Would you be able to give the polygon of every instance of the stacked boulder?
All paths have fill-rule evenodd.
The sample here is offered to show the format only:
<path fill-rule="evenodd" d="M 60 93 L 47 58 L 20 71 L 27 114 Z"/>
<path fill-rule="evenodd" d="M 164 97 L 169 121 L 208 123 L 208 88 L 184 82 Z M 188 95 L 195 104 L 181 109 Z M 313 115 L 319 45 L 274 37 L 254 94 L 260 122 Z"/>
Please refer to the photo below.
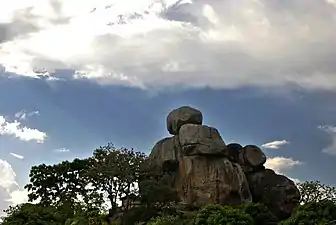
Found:
<path fill-rule="evenodd" d="M 288 217 L 297 204 L 300 197 L 299 192 L 293 181 L 281 175 L 277 175 L 274 171 L 265 168 L 266 156 L 256 145 L 248 145 L 244 147 L 237 143 L 234 143 L 226 145 L 220 134 L 216 128 L 203 125 L 203 114 L 198 110 L 187 106 L 183 106 L 170 112 L 167 118 L 167 129 L 173 136 L 165 138 L 156 143 L 149 157 L 164 170 L 172 176 L 171 185 L 177 192 L 181 201 L 181 204 L 193 206 L 202 206 L 208 204 L 215 204 L 230 205 L 253 201 L 263 203 L 269 207 L 271 211 L 281 219 Z"/>

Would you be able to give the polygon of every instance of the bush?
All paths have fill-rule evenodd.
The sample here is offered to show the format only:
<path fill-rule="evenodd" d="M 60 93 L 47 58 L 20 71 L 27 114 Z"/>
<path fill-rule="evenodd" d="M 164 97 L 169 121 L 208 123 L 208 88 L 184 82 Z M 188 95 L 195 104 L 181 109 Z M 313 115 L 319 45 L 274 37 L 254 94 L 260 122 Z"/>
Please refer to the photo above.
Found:
<path fill-rule="evenodd" d="M 326 200 L 322 200 L 324 201 L 307 203 L 298 207 L 290 218 L 282 222 L 281 225 L 319 225 L 332 224 L 331 222 L 336 220 L 336 206 L 332 201 Z"/>
<path fill-rule="evenodd" d="M 240 205 L 239 209 L 252 217 L 254 221 L 254 224 L 259 225 L 277 224 L 278 220 L 268 209 L 267 206 L 264 205 L 260 203 L 254 203 L 250 202 L 252 203 L 247 203 Z"/>
<path fill-rule="evenodd" d="M 200 210 L 195 219 L 195 225 L 251 225 L 255 224 L 251 216 L 245 213 L 238 209 L 234 209 L 233 207 L 216 205 L 208 205 Z"/>

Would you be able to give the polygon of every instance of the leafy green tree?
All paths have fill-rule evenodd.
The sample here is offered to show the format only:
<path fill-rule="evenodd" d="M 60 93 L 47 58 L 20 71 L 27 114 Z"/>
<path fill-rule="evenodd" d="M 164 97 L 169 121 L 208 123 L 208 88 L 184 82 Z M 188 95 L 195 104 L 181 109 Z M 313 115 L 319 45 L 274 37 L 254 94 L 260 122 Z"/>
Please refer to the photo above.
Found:
<path fill-rule="evenodd" d="M 66 217 L 61 210 L 55 207 L 49 206 L 44 206 L 40 204 L 35 204 L 25 203 L 27 204 L 22 204 L 14 207 L 10 207 L 9 209 L 4 211 L 7 215 L 3 217 L 3 221 L 0 225 L 62 225 L 65 223 Z"/>
<path fill-rule="evenodd" d="M 330 224 L 328 225 L 335 224 L 336 222 L 336 205 L 333 201 L 329 200 L 321 200 L 317 202 L 309 202 L 298 207 L 290 218 L 282 222 L 281 225 L 325 225 Z"/>
<path fill-rule="evenodd" d="M 195 225 L 251 225 L 255 224 L 251 216 L 245 213 L 238 209 L 232 208 L 234 207 L 215 205 L 208 205 L 201 209 L 198 213 L 195 219 Z"/>
<path fill-rule="evenodd" d="M 52 165 L 48 165 L 42 164 L 37 166 L 33 166 L 30 172 L 30 183 L 25 186 L 29 193 L 28 196 L 30 202 L 39 200 L 42 205 L 61 205 L 73 209 L 78 202 L 80 198 L 88 205 L 90 204 L 94 205 L 101 204 L 99 196 L 96 192 L 87 188 L 89 183 L 85 176 L 88 166 L 89 161 L 86 159 L 74 159 L 72 162 L 68 161 L 64 161 L 58 164 Z"/>
<path fill-rule="evenodd" d="M 102 225 L 106 224 L 104 220 L 104 216 L 100 211 L 99 209 L 90 209 L 86 210 L 80 209 L 77 211 L 76 211 L 73 217 L 74 218 L 70 218 L 66 221 L 65 225 Z"/>
<path fill-rule="evenodd" d="M 146 225 L 181 225 L 187 225 L 192 223 L 185 218 L 181 218 L 180 216 L 168 215 L 164 215 L 162 216 L 156 217 L 150 220 Z"/>
<path fill-rule="evenodd" d="M 319 202 L 319 201 L 327 199 L 336 203 L 336 188 L 334 187 L 323 184 L 319 181 L 305 181 L 307 182 L 299 183 L 298 186 L 301 196 L 301 203 L 304 204 L 314 202 Z"/>
<path fill-rule="evenodd" d="M 249 215 L 253 218 L 254 222 L 254 224 L 258 225 L 262 225 L 277 224 L 278 221 L 276 217 L 268 210 L 267 206 L 264 205 L 260 203 L 256 203 L 248 202 L 250 203 L 241 204 L 239 207 L 240 210 Z"/>
<path fill-rule="evenodd" d="M 151 161 L 150 159 L 146 158 L 141 164 L 140 168 L 139 185 L 139 190 L 140 204 L 138 207 L 131 209 L 124 214 L 123 220 L 124 224 L 131 225 L 141 222 L 146 223 L 150 220 L 160 215 L 160 213 L 163 213 L 171 215 L 175 215 L 176 213 L 175 203 L 179 200 L 176 191 L 172 188 L 171 183 L 171 176 L 163 171 L 163 170 Z"/>
<path fill-rule="evenodd" d="M 123 197 L 127 198 L 132 194 L 138 195 L 138 183 L 140 175 L 140 165 L 146 158 L 145 154 L 124 148 L 116 149 L 111 143 L 94 151 L 93 156 L 89 160 L 89 166 L 87 174 L 86 174 L 89 181 L 92 185 L 94 191 L 98 193 L 102 193 L 108 200 L 112 208 L 116 208 L 118 201 Z M 129 208 L 128 204 L 123 208 L 127 211 Z"/>

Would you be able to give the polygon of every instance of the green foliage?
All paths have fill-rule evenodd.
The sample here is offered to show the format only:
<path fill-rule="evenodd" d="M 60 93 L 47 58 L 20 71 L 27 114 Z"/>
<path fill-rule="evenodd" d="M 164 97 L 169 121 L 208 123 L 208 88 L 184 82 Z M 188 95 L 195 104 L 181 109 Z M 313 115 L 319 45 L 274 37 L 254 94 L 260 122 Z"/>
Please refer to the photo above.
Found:
<path fill-rule="evenodd" d="M 92 209 L 88 210 L 80 210 L 75 213 L 73 217 L 74 218 L 70 218 L 66 221 L 65 225 L 104 225 L 104 218 L 100 211 L 96 209 Z"/>
<path fill-rule="evenodd" d="M 334 187 L 323 184 L 319 181 L 305 181 L 307 182 L 299 183 L 298 186 L 301 196 L 301 203 L 306 204 L 304 203 L 318 202 L 327 199 L 336 203 L 336 188 Z"/>
<path fill-rule="evenodd" d="M 146 224 L 148 225 L 174 225 L 178 224 L 181 225 L 186 224 L 181 217 L 177 216 L 168 215 L 164 216 L 156 217 L 151 220 Z"/>
<path fill-rule="evenodd" d="M 195 225 L 251 225 L 255 224 L 251 216 L 245 213 L 238 209 L 234 209 L 233 207 L 216 205 L 208 205 L 200 210 L 195 219 Z"/>
<path fill-rule="evenodd" d="M 95 200 L 99 199 L 97 193 L 86 188 L 88 181 L 85 175 L 87 170 L 89 161 L 86 159 L 82 160 L 76 159 L 71 162 L 66 161 L 53 165 L 48 165 L 42 164 L 38 166 L 33 166 L 30 172 L 30 183 L 25 186 L 29 193 L 29 201 L 34 201 L 40 199 L 40 203 L 47 206 L 52 205 L 62 205 L 69 208 L 69 210 L 74 208 L 77 203 L 78 197 L 79 196 L 83 199 L 86 205 L 93 204 L 100 204 L 100 202 Z"/>
<path fill-rule="evenodd" d="M 113 207 L 116 207 L 118 200 L 122 197 L 127 197 L 133 194 L 137 194 L 138 192 L 136 185 L 139 180 L 140 174 L 140 166 L 146 157 L 143 153 L 123 148 L 117 150 L 111 143 L 94 151 L 93 156 L 89 160 L 89 168 L 87 174 L 86 174 L 89 181 L 92 185 L 95 192 L 103 193 L 103 195 L 107 197 Z M 128 210 L 129 206 L 127 204 L 124 209 Z"/>
<path fill-rule="evenodd" d="M 4 211 L 7 215 L 3 220 L 2 225 L 63 225 L 66 219 L 64 215 L 61 210 L 60 210 L 55 207 L 48 207 L 38 204 L 33 204 L 28 203 L 20 205 L 14 207 L 10 207 L 9 209 Z"/>
<path fill-rule="evenodd" d="M 166 172 L 163 172 L 162 168 L 161 168 L 154 164 L 151 164 L 150 161 L 145 161 L 141 170 L 142 171 L 141 175 L 141 179 L 139 185 L 141 187 L 140 191 L 141 201 L 147 208 L 156 208 L 158 209 L 169 208 L 169 205 L 173 204 L 179 201 L 179 199 L 176 191 L 172 189 L 172 183 L 171 178 L 174 176 Z"/>
<path fill-rule="evenodd" d="M 327 200 L 322 200 L 318 202 L 312 202 L 299 206 L 291 217 L 280 224 L 284 225 L 320 225 L 333 224 L 330 222 L 336 222 L 336 205 L 333 201 Z"/>
<path fill-rule="evenodd" d="M 252 203 L 246 203 L 239 206 L 240 210 L 249 215 L 253 218 L 254 222 L 254 224 L 259 225 L 265 225 L 272 224 L 276 224 L 277 220 L 277 219 L 269 210 L 266 206 L 260 203 L 254 203 L 250 202 Z"/>

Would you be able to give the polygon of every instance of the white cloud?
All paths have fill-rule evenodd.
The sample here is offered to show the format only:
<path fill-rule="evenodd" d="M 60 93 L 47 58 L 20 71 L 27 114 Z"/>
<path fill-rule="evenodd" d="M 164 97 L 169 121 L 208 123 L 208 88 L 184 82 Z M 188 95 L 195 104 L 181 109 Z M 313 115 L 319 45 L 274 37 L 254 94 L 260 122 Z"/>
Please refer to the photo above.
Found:
<path fill-rule="evenodd" d="M 0 172 L 1 176 L 0 183 L 0 216 L 3 215 L 3 210 L 7 208 L 11 205 L 19 204 L 22 203 L 27 202 L 28 198 L 27 196 L 27 192 L 23 189 L 19 187 L 18 183 L 16 181 L 16 174 L 11 166 L 7 161 L 0 159 Z"/>
<path fill-rule="evenodd" d="M 280 174 L 281 174 L 294 168 L 295 166 L 302 165 L 303 163 L 297 160 L 291 159 L 293 158 L 279 157 L 271 157 L 269 158 L 268 158 L 265 164 L 265 167 L 271 169 Z"/>
<path fill-rule="evenodd" d="M 20 159 L 24 159 L 24 156 L 17 154 L 16 154 L 12 152 L 10 153 L 8 154 L 10 154 L 14 157 Z"/>
<path fill-rule="evenodd" d="M 10 202 L 14 205 L 15 205 L 23 203 L 28 202 L 28 191 L 25 189 L 17 189 L 19 190 L 15 190 L 10 193 L 10 198 L 7 200 Z"/>
<path fill-rule="evenodd" d="M 68 152 L 70 152 L 70 149 L 64 148 L 59 148 L 61 149 L 56 149 L 55 152 L 63 153 Z"/>
<path fill-rule="evenodd" d="M 267 87 L 283 86 L 294 84 L 309 89 L 321 89 L 336 90 L 336 68 L 334 63 L 336 42 L 336 32 L 335 1 L 331 0 L 320 1 L 310 0 L 277 1 L 261 0 L 229 0 L 225 1 L 205 0 L 186 1 L 172 0 L 157 1 L 153 0 L 104 0 L 100 1 L 88 0 L 84 1 L 74 0 L 14 0 L 10 2 L 0 2 L 0 61 L 8 72 L 13 72 L 22 75 L 36 77 L 40 74 L 44 76 L 58 76 L 53 73 L 58 69 L 70 69 L 74 71 L 74 77 L 93 79 L 101 83 L 123 84 L 141 87 L 158 87 L 180 85 L 198 86 L 205 85 L 217 88 L 230 88 L 248 85 Z"/>
<path fill-rule="evenodd" d="M 278 149 L 284 145 L 289 144 L 289 142 L 285 140 L 280 140 L 282 141 L 277 140 L 275 141 L 269 142 L 262 145 L 261 147 L 267 149 Z"/>
<path fill-rule="evenodd" d="M 9 154 L 16 158 L 20 159 L 24 159 L 24 156 L 17 154 L 13 153 L 11 153 Z"/>
<path fill-rule="evenodd" d="M 38 115 L 40 114 L 39 111 L 25 112 L 25 110 L 21 110 L 23 111 L 20 111 L 16 113 L 15 114 L 15 118 L 19 119 L 20 120 L 26 120 L 28 116 L 29 117 L 34 116 L 34 115 Z"/>
<path fill-rule="evenodd" d="M 37 129 L 27 128 L 29 127 L 24 126 L 18 121 L 11 122 L 6 120 L 6 118 L 2 116 L 0 116 L 0 136 L 2 135 L 6 135 L 13 136 L 23 141 L 35 141 L 38 143 L 43 143 L 47 137 L 47 133 L 40 131 Z"/>
<path fill-rule="evenodd" d="M 277 173 L 283 175 L 284 175 L 295 167 L 303 164 L 304 163 L 298 160 L 294 160 L 293 158 L 279 157 L 269 157 L 271 158 L 267 158 L 267 160 L 265 164 L 265 167 L 273 170 Z M 301 182 L 297 179 L 295 178 L 288 177 L 296 183 L 297 183 Z"/>
<path fill-rule="evenodd" d="M 324 126 L 319 126 L 318 128 L 322 130 L 327 133 L 330 139 L 330 142 L 328 146 L 322 149 L 322 152 L 332 155 L 336 155 L 336 126 L 326 125 Z"/>

